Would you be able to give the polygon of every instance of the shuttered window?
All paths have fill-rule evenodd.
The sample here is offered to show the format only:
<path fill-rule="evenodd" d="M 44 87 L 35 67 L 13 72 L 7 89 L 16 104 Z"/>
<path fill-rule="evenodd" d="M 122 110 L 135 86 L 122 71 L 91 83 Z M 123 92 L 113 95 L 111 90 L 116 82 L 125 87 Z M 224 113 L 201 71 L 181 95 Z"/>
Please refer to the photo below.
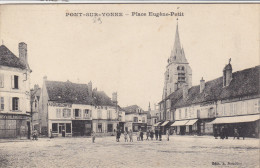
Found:
<path fill-rule="evenodd" d="M 12 110 L 14 111 L 19 110 L 19 98 L 15 97 L 13 97 L 12 100 Z"/>
<path fill-rule="evenodd" d="M 4 86 L 4 74 L 0 74 L 0 87 L 3 88 Z"/>
<path fill-rule="evenodd" d="M 0 102 L 1 100 L 1 105 L 0 110 L 4 110 L 4 97 L 1 97 L 1 98 Z"/>

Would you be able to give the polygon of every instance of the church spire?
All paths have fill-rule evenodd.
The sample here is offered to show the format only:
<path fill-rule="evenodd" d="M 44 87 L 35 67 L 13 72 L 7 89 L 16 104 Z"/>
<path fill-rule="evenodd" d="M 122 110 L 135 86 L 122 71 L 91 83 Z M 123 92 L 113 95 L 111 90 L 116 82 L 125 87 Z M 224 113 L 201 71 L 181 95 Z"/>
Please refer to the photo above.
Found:
<path fill-rule="evenodd" d="M 177 21 L 176 29 L 175 38 L 174 44 L 171 54 L 171 56 L 170 60 L 174 61 L 172 62 L 183 63 L 188 63 L 185 57 L 184 50 L 182 46 L 181 45 L 179 33 L 178 19 Z"/>

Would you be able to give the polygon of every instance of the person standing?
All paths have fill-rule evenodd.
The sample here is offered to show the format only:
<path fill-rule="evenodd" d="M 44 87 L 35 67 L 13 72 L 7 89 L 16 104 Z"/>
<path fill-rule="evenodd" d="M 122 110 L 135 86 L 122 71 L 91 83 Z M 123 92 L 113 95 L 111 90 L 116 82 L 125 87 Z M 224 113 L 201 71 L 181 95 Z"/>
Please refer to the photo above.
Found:
<path fill-rule="evenodd" d="M 141 129 L 140 132 L 141 141 L 143 141 L 143 131 Z"/>
<path fill-rule="evenodd" d="M 119 128 L 117 131 L 117 136 L 116 134 L 117 138 L 116 137 L 117 141 L 118 142 L 119 142 L 121 133 L 120 132 Z"/>
<path fill-rule="evenodd" d="M 148 140 L 149 142 L 150 131 L 149 129 L 146 133 L 146 140 Z"/>
<path fill-rule="evenodd" d="M 216 125 L 214 128 L 214 135 L 215 139 L 218 139 L 218 129 Z"/>
<path fill-rule="evenodd" d="M 233 139 L 237 138 L 238 140 L 239 138 L 239 133 L 237 128 L 234 128 L 234 138 Z"/>
<path fill-rule="evenodd" d="M 225 133 L 224 130 L 225 132 L 224 127 L 223 125 L 220 130 L 220 137 L 223 141 L 225 137 Z"/>
<path fill-rule="evenodd" d="M 128 142 L 128 135 L 127 131 L 124 131 L 124 136 L 125 142 Z"/>
<path fill-rule="evenodd" d="M 37 138 L 38 134 L 36 128 L 33 132 L 33 140 L 39 140 Z"/>
<path fill-rule="evenodd" d="M 159 141 L 162 141 L 162 133 L 160 128 L 159 131 Z"/>
<path fill-rule="evenodd" d="M 225 124 L 224 129 L 224 134 L 226 139 L 228 139 L 229 133 L 227 126 Z"/>
<path fill-rule="evenodd" d="M 151 130 L 150 135 L 151 140 L 153 140 L 154 134 L 153 130 Z"/>
<path fill-rule="evenodd" d="M 240 131 L 240 136 L 243 137 L 243 141 L 245 139 L 246 131 L 245 126 L 241 126 L 243 127 L 240 127 L 239 133 Z"/>
<path fill-rule="evenodd" d="M 158 140 L 158 130 L 156 128 L 155 133 L 156 140 Z"/>
<path fill-rule="evenodd" d="M 137 141 L 141 140 L 140 139 L 140 130 L 138 130 L 137 135 Z"/>
<path fill-rule="evenodd" d="M 95 138 L 96 136 L 94 131 L 92 131 L 91 135 L 92 139 L 92 143 L 95 143 Z"/>
<path fill-rule="evenodd" d="M 130 128 L 129 135 L 130 142 L 133 142 L 133 133 L 131 129 Z"/>
<path fill-rule="evenodd" d="M 166 130 L 167 141 L 169 141 L 169 135 L 170 137 L 169 129 Z"/>

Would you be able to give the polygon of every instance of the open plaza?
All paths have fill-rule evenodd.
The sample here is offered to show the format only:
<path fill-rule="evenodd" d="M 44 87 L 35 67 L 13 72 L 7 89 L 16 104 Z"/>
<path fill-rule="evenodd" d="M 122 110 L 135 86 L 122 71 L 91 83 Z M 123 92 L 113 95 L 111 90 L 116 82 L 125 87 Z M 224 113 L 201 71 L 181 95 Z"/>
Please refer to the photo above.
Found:
<path fill-rule="evenodd" d="M 101 137 L 97 137 L 95 143 L 91 143 L 91 138 L 56 138 L 52 139 L 46 138 L 39 138 L 38 141 L 26 140 L 0 140 L 0 167 L 6 168 L 9 167 L 49 167 L 109 167 L 113 168 L 116 167 L 120 168 L 125 167 L 140 167 L 144 168 L 153 167 L 219 167 L 259 167 L 259 160 L 260 154 L 259 139 L 250 138 L 235 140 L 231 137 L 228 139 L 222 140 L 207 136 L 179 136 L 175 135 L 171 137 L 169 142 L 164 135 L 162 141 L 145 141 L 137 141 L 134 135 L 134 142 L 125 142 L 122 136 L 120 142 L 116 142 L 115 136 Z"/>

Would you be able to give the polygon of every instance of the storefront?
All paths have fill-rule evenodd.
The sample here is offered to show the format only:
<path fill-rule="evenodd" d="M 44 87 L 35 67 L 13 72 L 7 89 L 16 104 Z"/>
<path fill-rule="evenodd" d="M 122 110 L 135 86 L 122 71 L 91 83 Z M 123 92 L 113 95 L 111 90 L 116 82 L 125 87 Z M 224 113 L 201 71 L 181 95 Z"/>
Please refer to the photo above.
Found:
<path fill-rule="evenodd" d="M 259 138 L 260 134 L 259 133 L 260 120 L 260 116 L 258 113 L 257 115 L 253 115 L 237 116 L 225 117 L 217 118 L 211 122 L 209 124 L 213 125 L 214 131 L 215 133 L 216 131 L 218 135 L 220 132 L 221 128 L 225 127 L 229 136 L 233 136 L 234 135 L 234 131 L 235 127 L 240 135 L 240 136 L 251 137 L 255 137 Z"/>
<path fill-rule="evenodd" d="M 71 137 L 72 135 L 72 121 L 67 120 L 66 122 L 66 120 L 60 121 L 56 121 L 54 120 L 49 122 L 50 124 L 49 130 L 50 134 L 49 135 L 53 134 L 52 135 L 52 136 L 57 137 Z"/>
<path fill-rule="evenodd" d="M 174 128 L 175 132 L 175 134 L 184 135 L 185 135 L 186 131 L 186 125 L 184 125 L 190 121 L 188 120 L 183 120 L 179 121 L 176 121 L 170 126 Z"/>
<path fill-rule="evenodd" d="M 92 124 L 91 120 L 72 120 L 72 135 L 75 136 L 90 136 L 91 134 L 92 128 Z"/>

